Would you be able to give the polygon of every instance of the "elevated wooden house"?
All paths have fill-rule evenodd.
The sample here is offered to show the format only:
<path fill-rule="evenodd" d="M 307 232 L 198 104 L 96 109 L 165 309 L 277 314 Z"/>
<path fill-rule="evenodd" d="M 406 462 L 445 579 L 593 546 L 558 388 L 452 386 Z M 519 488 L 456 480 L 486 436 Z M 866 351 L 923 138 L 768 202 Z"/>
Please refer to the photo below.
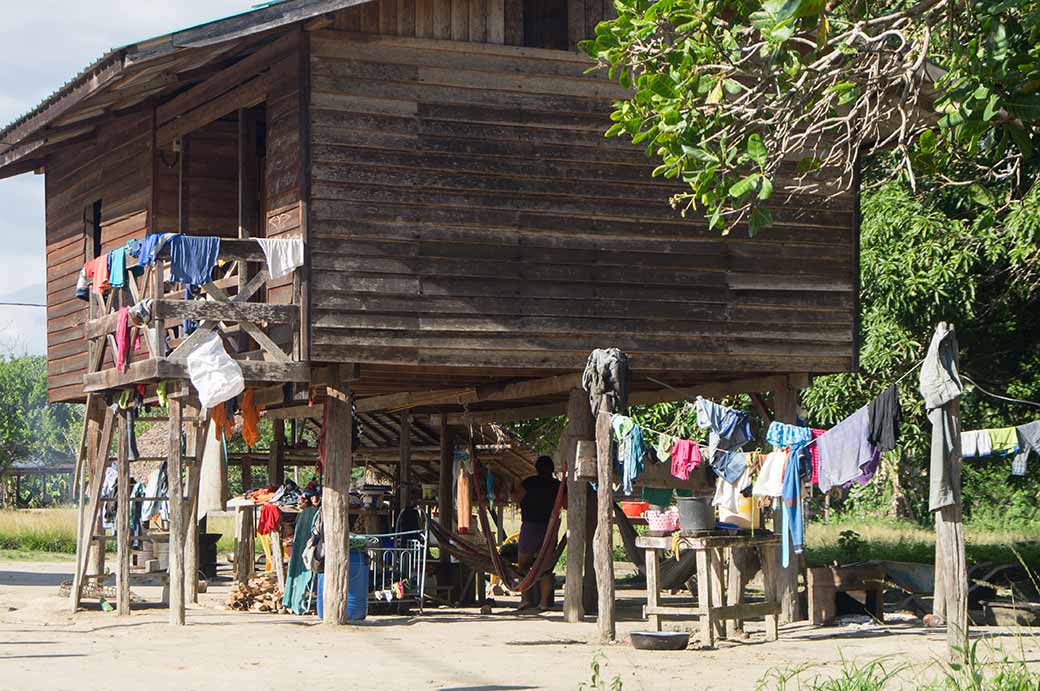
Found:
<path fill-rule="evenodd" d="M 716 235 L 699 219 L 682 219 L 667 204 L 675 184 L 649 177 L 653 164 L 638 147 L 604 137 L 611 101 L 627 95 L 574 49 L 613 8 L 600 0 L 290 0 L 111 51 L 0 133 L 0 177 L 32 172 L 45 174 L 49 392 L 52 401 L 83 401 L 87 395 L 186 376 L 181 320 L 193 318 L 222 333 L 252 385 L 266 389 L 275 417 L 316 416 L 303 399 L 330 391 L 328 425 L 349 430 L 350 399 L 359 411 L 435 415 L 443 433 L 465 423 L 564 414 L 592 348 L 618 346 L 631 357 L 633 403 L 676 400 L 692 393 L 778 392 L 777 409 L 809 375 L 854 370 L 857 350 L 858 225 L 857 194 L 796 196 L 773 207 L 774 226 L 756 238 Z M 200 299 L 188 299 L 169 279 L 166 256 L 125 288 L 82 302 L 73 293 L 83 263 L 134 238 L 161 232 L 221 236 L 223 265 Z M 114 369 L 112 339 L 118 307 L 154 298 L 154 323 L 141 329 L 147 352 L 137 353 L 126 372 Z M 254 237 L 303 237 L 308 261 L 290 276 L 270 281 Z M 350 435 L 331 434 L 325 510 L 333 511 L 349 476 Z M 116 424 L 94 404 L 86 440 L 94 476 L 105 462 L 104 430 Z M 171 419 L 193 401 L 187 387 L 171 406 Z M 336 604 L 342 583 L 329 577 Z"/>

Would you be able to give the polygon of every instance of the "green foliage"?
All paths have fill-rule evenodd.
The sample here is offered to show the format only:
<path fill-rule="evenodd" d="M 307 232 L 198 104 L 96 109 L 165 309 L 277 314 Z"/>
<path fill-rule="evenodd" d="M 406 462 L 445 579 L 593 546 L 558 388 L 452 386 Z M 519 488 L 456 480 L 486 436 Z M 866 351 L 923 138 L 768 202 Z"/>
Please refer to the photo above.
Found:
<path fill-rule="evenodd" d="M 45 462 L 55 457 L 65 460 L 76 453 L 82 416 L 81 406 L 47 403 L 46 359 L 41 356 L 0 357 L 0 470 L 15 461 L 33 459 Z"/>
<path fill-rule="evenodd" d="M 865 543 L 861 536 L 855 530 L 844 530 L 839 534 L 838 545 L 839 549 L 843 552 L 843 558 L 841 563 L 851 563 L 861 561 Z"/>
<path fill-rule="evenodd" d="M 606 661 L 606 657 L 602 652 L 598 652 L 593 655 L 590 665 L 591 677 L 589 682 L 581 682 L 578 687 L 578 691 L 621 691 L 623 687 L 622 681 L 620 675 L 616 675 L 608 682 L 605 677 L 603 667 Z"/>

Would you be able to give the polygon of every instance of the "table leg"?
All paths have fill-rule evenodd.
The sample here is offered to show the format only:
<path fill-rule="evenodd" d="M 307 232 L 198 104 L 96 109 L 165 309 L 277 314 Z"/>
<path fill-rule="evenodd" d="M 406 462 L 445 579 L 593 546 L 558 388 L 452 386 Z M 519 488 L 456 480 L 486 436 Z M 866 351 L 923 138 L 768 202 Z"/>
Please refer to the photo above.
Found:
<path fill-rule="evenodd" d="M 746 560 L 744 556 L 749 551 L 744 548 L 734 548 L 729 550 L 729 557 L 727 579 L 727 595 L 726 602 L 728 606 L 740 605 L 744 603 L 744 580 L 743 567 Z M 743 634 L 743 621 L 738 618 L 726 620 L 726 628 L 727 638 L 733 639 Z"/>
<path fill-rule="evenodd" d="M 657 608 L 659 604 L 659 555 L 657 549 L 645 549 L 646 583 L 646 589 L 647 609 Z M 647 613 L 646 617 L 652 631 L 661 631 L 661 620 L 660 615 L 653 613 Z"/>
<path fill-rule="evenodd" d="M 726 580 L 724 571 L 725 565 L 723 560 L 724 548 L 712 548 L 710 554 L 712 575 L 711 584 L 711 604 L 713 608 L 726 606 L 725 591 Z M 722 639 L 726 638 L 725 620 L 713 618 L 714 628 L 716 637 Z"/>
<path fill-rule="evenodd" d="M 712 620 L 712 605 L 711 601 L 712 583 L 712 549 L 698 549 L 696 553 L 698 581 L 698 606 L 700 613 L 701 646 L 710 648 L 715 646 L 714 626 Z"/>
<path fill-rule="evenodd" d="M 766 640 L 775 641 L 778 637 L 779 606 L 777 577 L 778 573 L 778 554 L 779 546 L 774 544 L 767 544 L 759 546 L 759 551 L 761 563 L 765 596 L 766 601 L 774 605 L 776 613 L 765 616 L 766 628 Z"/>

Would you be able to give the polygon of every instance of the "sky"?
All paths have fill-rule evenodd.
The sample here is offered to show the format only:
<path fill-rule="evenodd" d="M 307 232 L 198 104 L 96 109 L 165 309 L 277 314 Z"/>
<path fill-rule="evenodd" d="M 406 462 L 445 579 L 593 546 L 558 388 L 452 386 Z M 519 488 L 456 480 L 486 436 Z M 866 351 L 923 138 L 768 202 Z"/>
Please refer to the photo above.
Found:
<path fill-rule="evenodd" d="M 4 126 L 42 101 L 47 96 L 109 49 L 249 9 L 258 0 L 161 0 L 155 3 L 138 0 L 40 0 L 17 2 L 6 1 L 0 19 L 0 105 L 0 121 Z M 44 177 L 30 173 L 0 181 L 0 302 L 45 302 Z M 0 306 L 0 355 L 45 354 L 45 310 L 41 308 Z"/>

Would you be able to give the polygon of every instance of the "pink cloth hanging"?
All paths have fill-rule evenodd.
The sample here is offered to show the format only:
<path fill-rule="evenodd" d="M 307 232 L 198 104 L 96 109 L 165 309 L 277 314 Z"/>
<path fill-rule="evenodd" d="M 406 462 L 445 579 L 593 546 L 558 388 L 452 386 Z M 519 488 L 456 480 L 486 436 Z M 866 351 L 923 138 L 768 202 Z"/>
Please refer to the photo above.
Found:
<path fill-rule="evenodd" d="M 132 346 L 130 342 L 129 308 L 125 307 L 121 307 L 118 313 L 117 329 L 115 335 L 117 349 L 116 356 L 116 367 L 118 371 L 125 372 L 128 370 L 130 357 L 129 352 L 131 348 L 135 351 L 139 348 L 140 342 L 140 333 L 136 334 Z"/>
<path fill-rule="evenodd" d="M 699 446 L 694 442 L 690 440 L 676 439 L 673 445 L 672 452 L 672 464 L 671 471 L 673 476 L 682 480 L 688 480 L 690 472 L 700 465 L 702 458 Z"/>
<path fill-rule="evenodd" d="M 819 480 L 820 456 L 818 444 L 813 443 L 809 445 L 810 450 L 812 471 L 811 478 L 811 483 L 818 486 Z M 813 441 L 824 434 L 826 430 L 813 428 L 811 431 L 811 437 Z"/>

